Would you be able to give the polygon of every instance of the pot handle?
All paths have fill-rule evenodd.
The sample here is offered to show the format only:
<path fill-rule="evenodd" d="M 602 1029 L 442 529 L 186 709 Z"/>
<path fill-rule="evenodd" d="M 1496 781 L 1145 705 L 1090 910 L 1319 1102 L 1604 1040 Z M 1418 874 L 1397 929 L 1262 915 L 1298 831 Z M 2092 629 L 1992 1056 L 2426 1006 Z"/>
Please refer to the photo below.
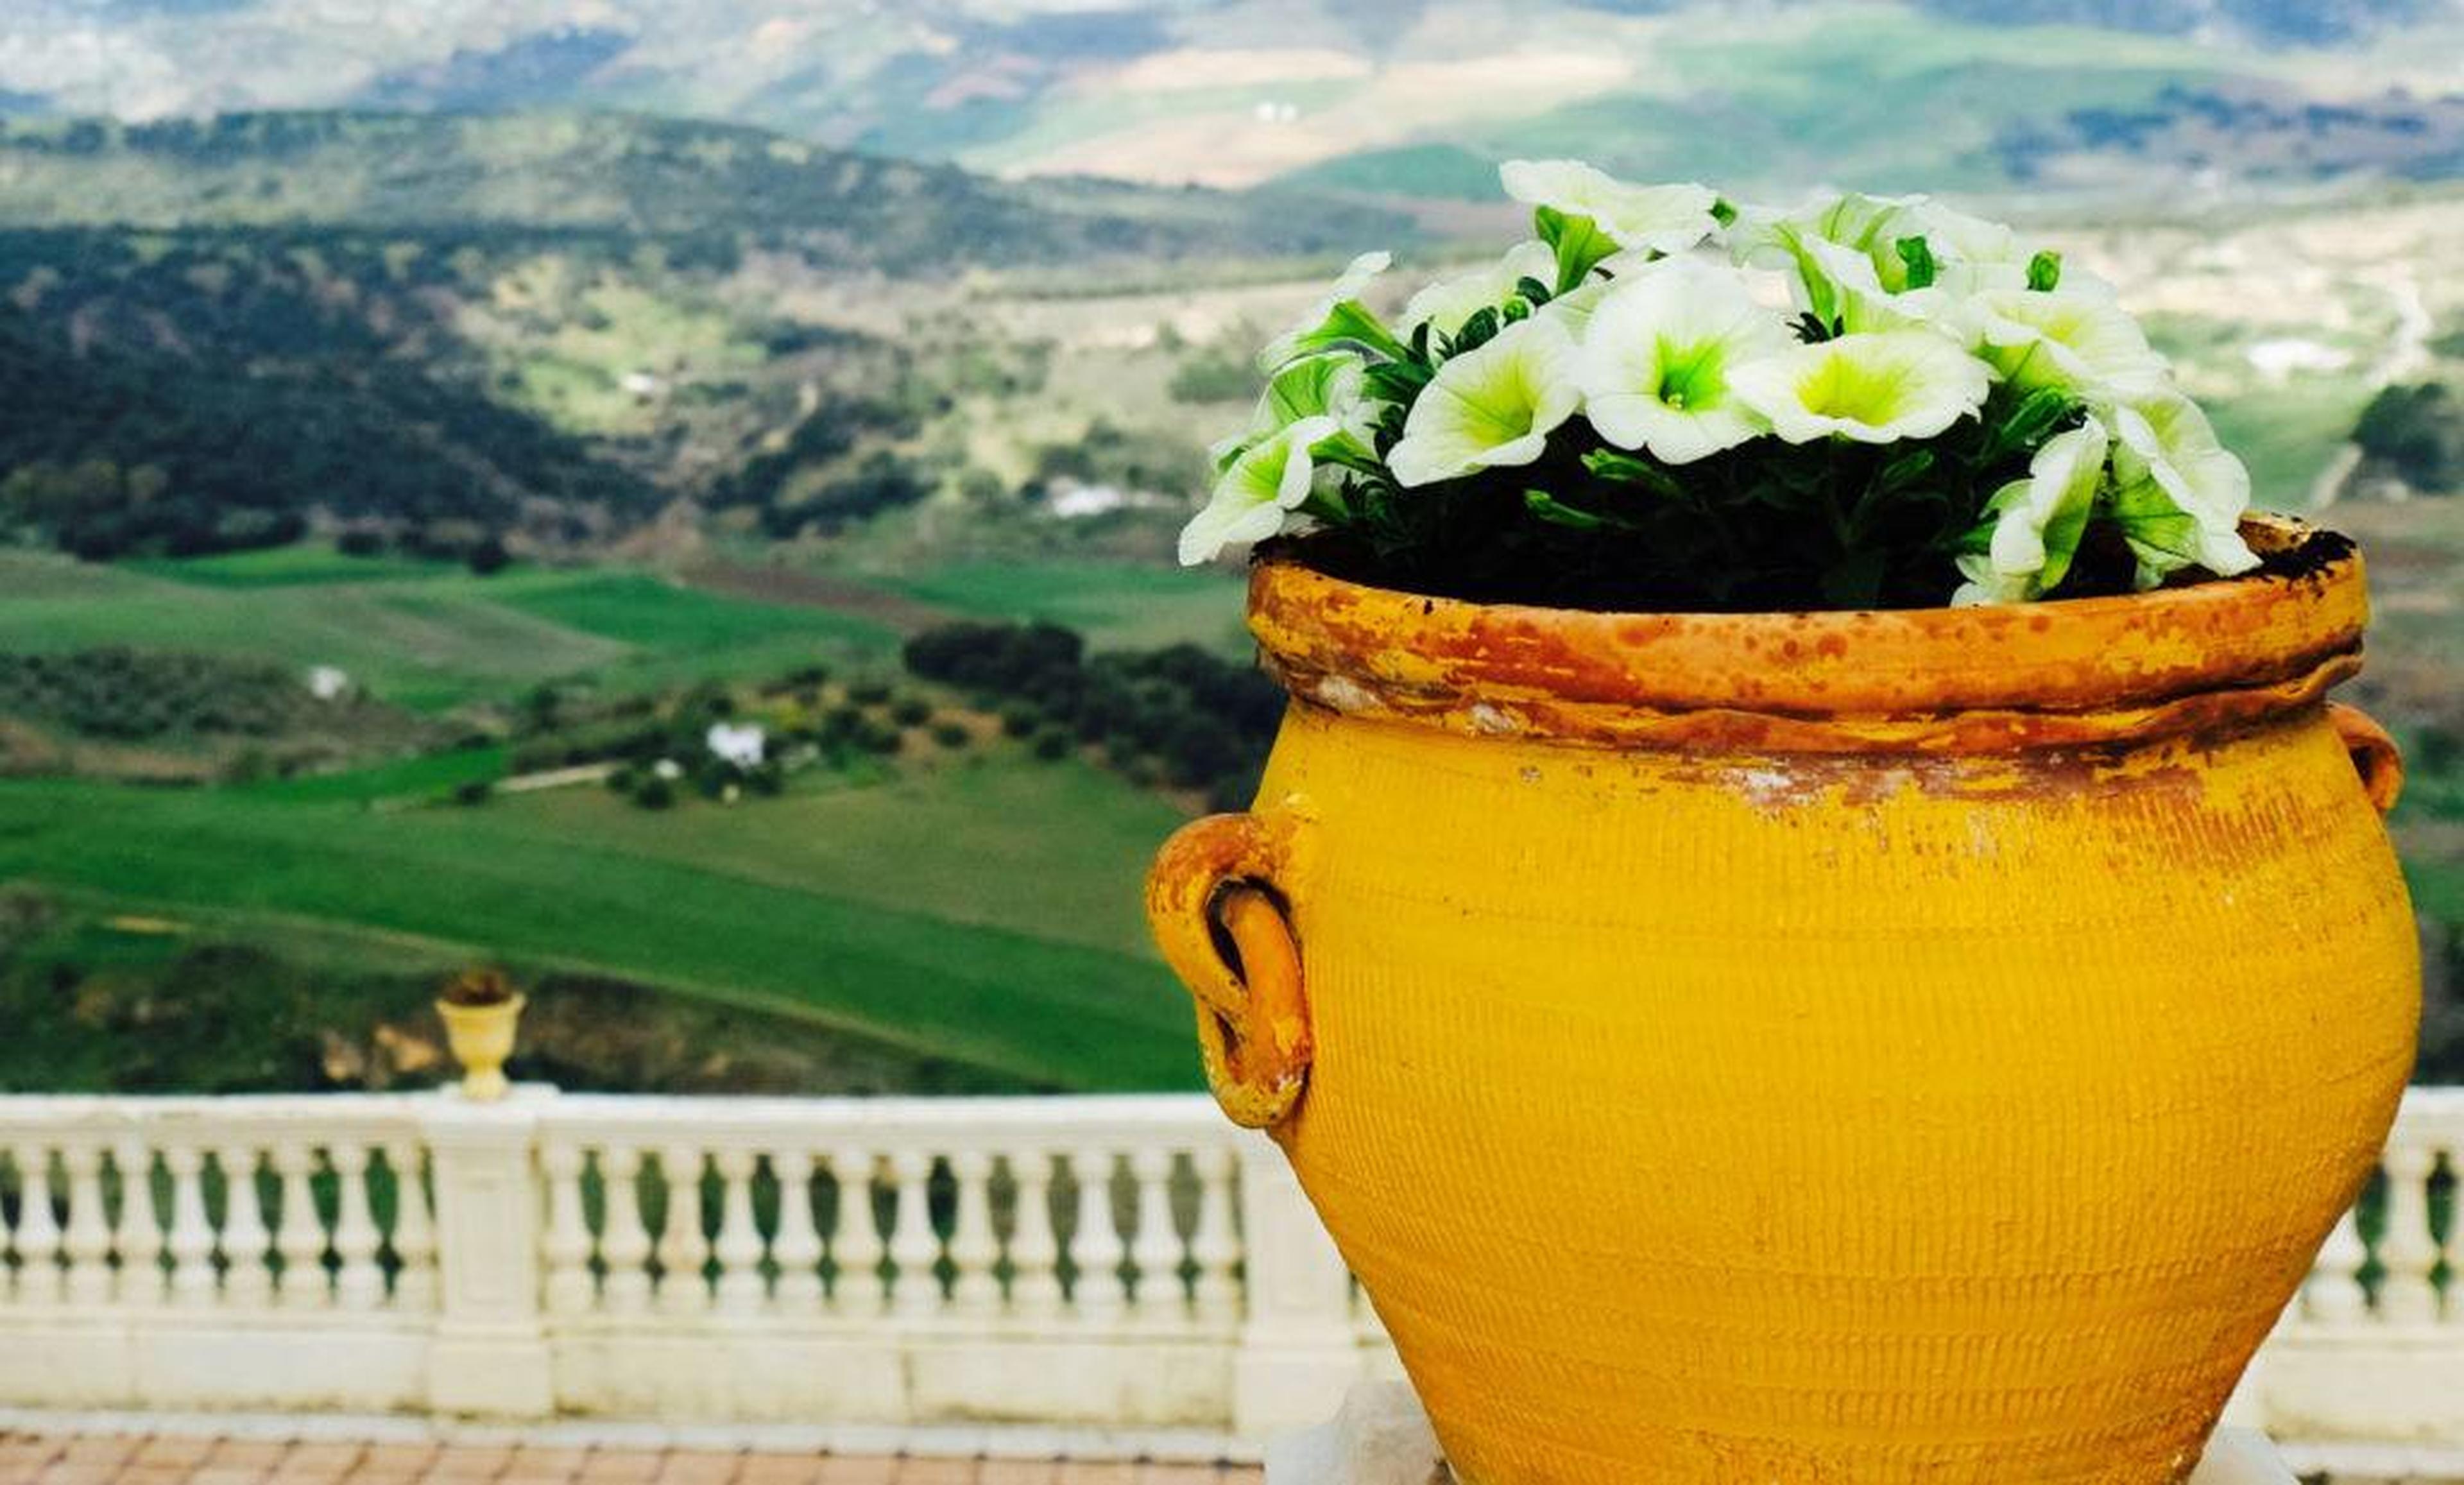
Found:
<path fill-rule="evenodd" d="M 1153 933 L 1167 962 L 1195 999 L 1198 1036 L 1209 1087 L 1228 1119 L 1246 1128 L 1271 1128 L 1288 1116 L 1304 1092 L 1313 1051 L 1299 945 L 1285 910 L 1279 879 L 1288 875 L 1299 815 L 1288 808 L 1257 812 L 1211 815 L 1189 823 L 1165 842 L 1148 876 L 1146 905 Z"/>
<path fill-rule="evenodd" d="M 2328 719 L 2350 756 L 2369 801 L 2384 815 L 2392 809 L 2402 790 L 2406 772 L 2397 743 L 2382 725 L 2357 707 L 2333 701 L 2326 707 Z"/>

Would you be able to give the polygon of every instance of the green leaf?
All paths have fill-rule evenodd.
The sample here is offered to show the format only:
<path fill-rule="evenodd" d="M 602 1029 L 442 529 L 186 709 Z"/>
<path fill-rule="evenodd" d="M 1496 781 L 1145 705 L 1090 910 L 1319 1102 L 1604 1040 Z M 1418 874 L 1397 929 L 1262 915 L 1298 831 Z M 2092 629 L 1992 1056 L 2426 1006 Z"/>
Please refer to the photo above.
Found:
<path fill-rule="evenodd" d="M 2034 255 L 2028 265 L 2027 281 L 2029 290 L 2039 292 L 2051 292 L 2057 287 L 2061 277 L 2062 258 L 2059 253 L 2046 249 Z"/>
<path fill-rule="evenodd" d="M 1906 271 L 1906 289 L 1915 290 L 1932 286 L 1938 279 L 1938 267 L 1927 239 L 1920 235 L 1896 239 L 1895 249 Z"/>
<path fill-rule="evenodd" d="M 1895 460 L 1884 468 L 1880 477 L 1880 485 L 1886 490 L 1898 490 L 1922 478 L 1931 471 L 1936 461 L 1936 455 L 1931 450 L 1920 448 Z"/>
<path fill-rule="evenodd" d="M 1493 339 L 1503 326 L 1504 321 L 1496 308 L 1483 308 L 1471 316 L 1454 336 L 1439 338 L 1442 355 L 1448 358 L 1460 355 L 1476 348 Z"/>
<path fill-rule="evenodd" d="M 1599 263 L 1618 251 L 1618 245 L 1588 216 L 1570 215 L 1543 206 L 1534 211 L 1535 233 L 1556 252 L 1558 270 L 1554 292 L 1561 295 L 1580 285 Z"/>
<path fill-rule="evenodd" d="M 1423 361 L 1412 360 L 1378 364 L 1368 366 L 1363 375 L 1363 388 L 1377 401 L 1405 406 L 1414 400 L 1433 377 L 1433 372 Z"/>
<path fill-rule="evenodd" d="M 1535 308 L 1546 303 L 1555 296 L 1550 288 L 1539 279 L 1527 276 L 1518 280 L 1515 291 L 1516 295 L 1527 303 Z"/>
<path fill-rule="evenodd" d="M 1582 463 L 1593 475 L 1603 479 L 1641 485 L 1659 495 L 1673 498 L 1683 495 L 1684 487 L 1662 468 L 1655 463 L 1619 451 L 1599 448 L 1583 455 Z"/>
<path fill-rule="evenodd" d="M 1617 530 L 1627 531 L 1637 529 L 1633 522 L 1612 515 L 1581 510 L 1565 504 L 1545 491 L 1528 488 L 1523 495 L 1524 507 L 1535 518 L 1548 523 L 1582 531 Z"/>
<path fill-rule="evenodd" d="M 1991 453 L 1995 456 L 2012 451 L 2035 449 L 2076 410 L 2077 404 L 2065 391 L 2053 388 L 2039 388 L 2032 392 L 2004 419 L 1996 432 Z"/>
<path fill-rule="evenodd" d="M 1711 209 L 1712 215 L 1722 228 L 1733 226 L 1740 214 L 1738 209 L 1723 197 L 1715 201 Z"/>

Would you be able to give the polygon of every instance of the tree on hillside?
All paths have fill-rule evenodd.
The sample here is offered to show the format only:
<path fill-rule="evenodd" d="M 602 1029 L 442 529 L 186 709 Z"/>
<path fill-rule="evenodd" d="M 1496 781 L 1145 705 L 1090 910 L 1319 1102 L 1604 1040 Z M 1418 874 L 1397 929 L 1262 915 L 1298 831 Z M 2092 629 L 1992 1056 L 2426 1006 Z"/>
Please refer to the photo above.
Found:
<path fill-rule="evenodd" d="M 2353 441 L 2372 463 L 2418 492 L 2443 494 L 2464 490 L 2464 403 L 2443 383 L 2384 388 L 2366 406 L 2356 426 Z"/>

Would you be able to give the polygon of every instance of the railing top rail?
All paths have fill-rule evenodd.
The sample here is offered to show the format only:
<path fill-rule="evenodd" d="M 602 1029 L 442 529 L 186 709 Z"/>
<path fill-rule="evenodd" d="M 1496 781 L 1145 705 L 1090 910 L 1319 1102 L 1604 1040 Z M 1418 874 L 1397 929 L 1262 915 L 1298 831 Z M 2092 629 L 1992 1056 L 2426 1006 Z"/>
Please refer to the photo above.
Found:
<path fill-rule="evenodd" d="M 1020 1143 L 1111 1141 L 1204 1146 L 1233 1143 L 1240 1136 L 1201 1095 L 1163 1095 L 879 1098 L 688 1097 L 581 1095 L 557 1097 L 538 1106 L 542 1132 L 549 1138 L 572 1141 L 602 1137 L 647 1142 L 680 1137 L 815 1143 L 838 1139 L 906 1142 L 982 1141 Z"/>
<path fill-rule="evenodd" d="M 610 1139 L 649 1145 L 683 1140 L 818 1144 L 838 1139 L 891 1144 L 942 1141 L 1021 1144 L 1116 1141 L 1126 1146 L 1162 1141 L 1198 1149 L 1234 1144 L 1245 1138 L 1221 1119 L 1209 1099 L 1197 1094 L 937 1097 L 798 1097 L 562 1094 L 547 1088 L 522 1088 L 506 1103 L 470 1104 L 450 1090 L 389 1094 L 267 1095 L 0 1095 L 0 1139 L 44 1136 L 212 1140 L 254 1133 L 375 1139 L 435 1123 L 529 1123 L 545 1139 L 568 1142 Z M 2392 1138 L 2464 1144 L 2464 1085 L 2409 1089 Z"/>
<path fill-rule="evenodd" d="M 2394 1137 L 2399 1139 L 2423 1136 L 2464 1141 L 2464 1085 L 2431 1085 L 2408 1088 L 2396 1120 Z"/>
<path fill-rule="evenodd" d="M 439 1094 L 242 1095 L 218 1096 L 0 1095 L 0 1135 L 104 1136 L 209 1140 L 255 1132 L 346 1138 L 370 1138 L 415 1128 L 423 1109 L 432 1106 Z"/>

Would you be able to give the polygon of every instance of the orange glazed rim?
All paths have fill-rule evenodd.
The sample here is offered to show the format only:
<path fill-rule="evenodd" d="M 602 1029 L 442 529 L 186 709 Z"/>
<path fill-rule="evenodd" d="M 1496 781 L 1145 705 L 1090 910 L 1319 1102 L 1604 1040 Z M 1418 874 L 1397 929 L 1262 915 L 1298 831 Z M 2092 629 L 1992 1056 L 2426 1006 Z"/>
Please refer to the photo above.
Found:
<path fill-rule="evenodd" d="M 1269 669 L 1296 698 L 1346 715 L 1416 721 L 1459 731 L 1608 744 L 1736 744 L 1841 752 L 1899 747 L 1958 752 L 2102 742 L 2244 725 L 2311 705 L 2358 670 L 2367 606 L 2363 560 L 2348 540 L 2286 517 L 2246 519 L 2242 533 L 2266 565 L 2253 573 L 2127 595 L 1968 608 L 1756 613 L 1617 613 L 1436 598 L 1346 581 L 1309 566 L 1306 543 L 1272 543 L 1252 562 L 1248 618 Z"/>

